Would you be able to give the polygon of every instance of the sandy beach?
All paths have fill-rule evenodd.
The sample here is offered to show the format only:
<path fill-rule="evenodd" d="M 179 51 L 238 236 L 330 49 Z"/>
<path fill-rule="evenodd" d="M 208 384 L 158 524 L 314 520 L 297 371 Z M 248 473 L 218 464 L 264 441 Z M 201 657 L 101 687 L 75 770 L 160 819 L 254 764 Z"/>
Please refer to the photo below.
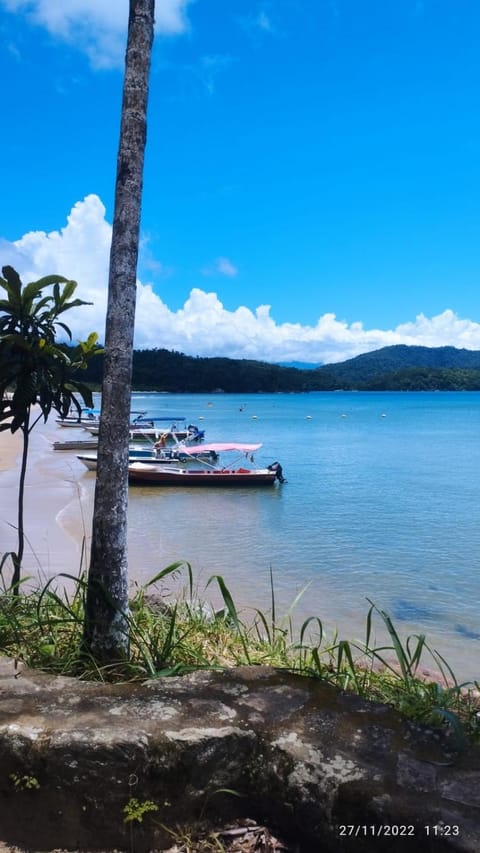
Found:
<path fill-rule="evenodd" d="M 71 580 L 61 578 L 62 573 L 76 577 L 87 570 L 89 561 L 95 484 L 95 472 L 89 472 L 77 458 L 78 450 L 59 451 L 53 448 L 54 441 L 87 441 L 93 437 L 81 429 L 59 427 L 53 412 L 46 424 L 41 419 L 31 432 L 25 489 L 24 515 L 25 545 L 22 574 L 28 587 L 43 586 L 51 577 L 56 577 L 55 589 L 72 588 Z M 17 549 L 18 482 L 22 443 L 22 435 L 0 432 L 0 555 Z M 157 572 L 178 559 L 179 545 L 175 534 L 172 555 L 163 554 L 161 546 L 143 542 L 145 536 L 137 534 L 133 543 L 129 542 L 130 583 L 132 588 L 151 579 Z M 183 588 L 184 580 L 171 577 L 162 584 L 162 593 L 167 594 Z M 8 584 L 11 574 L 11 564 L 7 563 L 3 574 Z M 174 500 L 172 511 L 176 512 Z"/>
<path fill-rule="evenodd" d="M 14 435 L 8 431 L 2 431 L 0 434 L 0 472 L 12 468 L 15 464 L 17 458 L 21 451 L 21 440 L 18 433 Z"/>
<path fill-rule="evenodd" d="M 90 528 L 93 486 L 86 490 L 78 483 L 83 467 L 73 452 L 54 451 L 53 442 L 63 438 L 52 414 L 46 425 L 41 419 L 31 432 L 25 491 L 24 524 L 26 537 L 23 575 L 41 582 L 61 572 L 77 574 L 81 568 L 83 543 L 88 537 Z M 17 548 L 17 507 L 19 468 L 22 445 L 21 433 L 0 432 L 0 551 L 1 555 Z"/>

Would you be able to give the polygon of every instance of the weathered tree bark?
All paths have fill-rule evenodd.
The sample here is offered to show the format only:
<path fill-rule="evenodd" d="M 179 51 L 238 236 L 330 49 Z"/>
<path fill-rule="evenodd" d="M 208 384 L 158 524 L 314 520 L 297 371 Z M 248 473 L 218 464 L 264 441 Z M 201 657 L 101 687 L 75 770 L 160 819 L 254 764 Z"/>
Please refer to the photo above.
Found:
<path fill-rule="evenodd" d="M 134 327 L 136 298 L 136 283 L 146 130 L 146 119 L 151 55 L 154 29 L 154 0 L 130 0 L 119 148 L 118 153 L 114 213 L 109 273 L 101 420 L 100 425 L 90 564 L 88 579 L 84 633 L 84 649 L 99 662 L 110 662 L 125 657 L 128 652 L 128 566 L 127 551 L 128 455 Z"/>

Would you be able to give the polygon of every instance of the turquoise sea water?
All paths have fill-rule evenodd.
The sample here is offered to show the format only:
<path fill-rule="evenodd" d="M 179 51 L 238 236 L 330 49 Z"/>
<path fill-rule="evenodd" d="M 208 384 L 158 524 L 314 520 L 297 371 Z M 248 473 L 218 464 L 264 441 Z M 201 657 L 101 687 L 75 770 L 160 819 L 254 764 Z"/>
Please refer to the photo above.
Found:
<path fill-rule="evenodd" d="M 308 616 L 318 616 L 331 634 L 336 628 L 343 639 L 363 638 L 369 599 L 390 614 L 402 637 L 425 632 L 428 642 L 448 660 L 459 679 L 480 679 L 480 393 L 357 393 L 337 392 L 304 394 L 204 395 L 134 394 L 132 409 L 146 409 L 151 416 L 184 416 L 206 430 L 206 441 L 263 442 L 254 459 L 261 466 L 279 460 L 288 482 L 266 489 L 175 489 L 131 486 L 129 494 L 129 563 L 131 580 L 141 584 L 178 559 L 190 562 L 201 594 L 216 605 L 221 603 L 213 585 L 203 592 L 210 575 L 222 574 L 245 618 L 250 607 L 270 608 L 269 574 L 273 572 L 278 614 L 285 614 L 299 592 L 309 585 L 294 610 L 297 626 Z M 75 455 L 57 454 L 52 461 L 76 481 L 85 499 L 85 519 L 91 516 L 95 475 L 86 471 Z M 47 444 L 42 463 L 50 470 L 52 453 Z M 378 642 L 385 636 L 378 621 Z M 434 662 L 426 657 L 423 664 L 435 668 Z M 78 516 L 78 500 L 70 505 Z M 61 516 L 68 528 L 68 511 Z"/>
<path fill-rule="evenodd" d="M 255 461 L 261 465 L 280 460 L 288 483 L 257 490 L 130 488 L 129 546 L 132 577 L 142 582 L 176 559 L 190 561 L 202 588 L 212 574 L 222 574 L 240 605 L 269 607 L 269 571 L 273 570 L 278 610 L 284 613 L 300 590 L 309 585 L 295 610 L 297 621 L 314 614 L 345 638 L 362 637 L 369 599 L 388 611 L 402 634 L 425 632 L 431 645 L 447 658 L 459 678 L 480 678 L 480 439 L 480 393 L 357 393 L 337 392 L 283 395 L 192 395 L 134 394 L 133 409 L 146 408 L 151 415 L 183 415 L 206 430 L 206 441 L 263 441 Z"/>

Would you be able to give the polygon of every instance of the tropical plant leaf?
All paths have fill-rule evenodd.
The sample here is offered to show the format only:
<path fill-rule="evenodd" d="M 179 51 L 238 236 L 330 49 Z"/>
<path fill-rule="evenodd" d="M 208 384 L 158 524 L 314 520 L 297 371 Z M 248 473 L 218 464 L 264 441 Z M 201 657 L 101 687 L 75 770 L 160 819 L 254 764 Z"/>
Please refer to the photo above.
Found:
<path fill-rule="evenodd" d="M 87 405 L 91 405 L 91 391 L 82 382 L 66 387 L 75 371 L 86 366 L 87 360 L 96 354 L 91 333 L 83 349 L 79 345 L 75 365 L 71 364 L 65 345 L 57 342 L 56 335 L 63 332 L 71 339 L 70 329 L 58 316 L 67 310 L 88 303 L 72 298 L 77 286 L 75 282 L 58 275 L 45 276 L 37 281 L 23 285 L 17 271 L 12 266 L 3 266 L 0 284 L 8 298 L 0 300 L 0 389 L 2 398 L 6 390 L 13 390 L 13 396 L 8 406 L 2 406 L 0 417 L 2 430 L 9 428 L 12 433 L 23 430 L 23 452 L 19 491 L 19 516 L 22 520 L 18 527 L 19 546 L 18 550 L 19 558 L 14 573 L 17 584 L 24 539 L 22 506 L 28 449 L 28 435 L 39 418 L 31 422 L 30 413 L 32 407 L 38 403 L 45 421 L 53 408 L 65 415 L 76 393 L 84 398 Z M 53 295 L 43 293 L 46 288 L 53 288 Z"/>
<path fill-rule="evenodd" d="M 11 266 L 7 265 L 7 266 L 2 267 L 2 273 L 6 281 L 7 286 L 9 290 L 13 293 L 19 296 L 21 291 L 21 280 L 19 275 L 17 271 Z"/>

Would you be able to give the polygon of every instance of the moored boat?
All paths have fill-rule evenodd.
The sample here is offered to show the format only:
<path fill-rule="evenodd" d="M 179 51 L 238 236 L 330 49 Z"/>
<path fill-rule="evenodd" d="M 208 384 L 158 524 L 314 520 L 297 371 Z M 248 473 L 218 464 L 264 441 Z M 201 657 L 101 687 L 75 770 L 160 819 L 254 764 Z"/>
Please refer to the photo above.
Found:
<path fill-rule="evenodd" d="M 223 468 L 197 469 L 182 468 L 157 464 L 144 465 L 141 461 L 130 464 L 128 470 L 130 483 L 145 485 L 176 486 L 239 486 L 243 487 L 267 485 L 273 485 L 279 477 L 278 472 L 272 465 L 262 469 L 251 469 L 242 467 L 234 469 Z"/>
<path fill-rule="evenodd" d="M 212 464 L 219 460 L 216 452 L 209 450 L 204 451 L 202 447 L 190 448 L 190 452 L 185 452 L 185 448 L 180 446 L 173 448 L 151 449 L 147 448 L 143 449 L 135 447 L 130 448 L 129 453 L 129 461 L 132 465 L 135 461 L 146 465 L 175 465 L 189 463 L 199 461 Z M 97 467 L 97 453 L 90 453 L 86 454 L 77 454 L 77 458 L 83 463 L 88 470 L 95 471 Z"/>
<path fill-rule="evenodd" d="M 264 468 L 246 467 L 219 467 L 205 465 L 201 468 L 166 466 L 156 463 L 145 465 L 140 462 L 134 462 L 128 466 L 129 481 L 133 484 L 169 486 L 238 486 L 242 487 L 272 485 L 277 481 L 284 483 L 282 468 L 279 463 L 275 462 Z M 228 451 L 235 451 L 245 456 L 252 462 L 252 454 L 263 445 L 260 444 L 216 443 L 202 446 L 204 450 L 212 450 L 218 453 Z M 185 452 L 189 453 L 188 449 L 184 448 Z"/>
<path fill-rule="evenodd" d="M 200 429 L 194 423 L 187 426 L 178 427 L 176 421 L 186 420 L 178 418 L 169 427 L 163 428 L 156 426 L 147 427 L 136 426 L 130 430 L 130 440 L 134 442 L 151 441 L 158 443 L 161 448 L 169 444 L 177 444 L 181 442 L 186 443 L 194 443 L 203 441 L 205 435 L 205 431 Z"/>
<path fill-rule="evenodd" d="M 135 443 L 148 442 L 152 443 L 158 442 L 163 446 L 174 443 L 185 442 L 194 443 L 204 440 L 205 431 L 199 429 L 197 425 L 193 424 L 178 427 L 177 423 L 185 422 L 187 418 L 181 417 L 174 418 L 168 417 L 154 418 L 139 418 L 130 424 L 129 436 L 130 440 Z M 85 426 L 92 435 L 98 435 L 99 431 L 99 425 Z M 170 425 L 163 427 L 159 424 L 166 421 Z"/>
<path fill-rule="evenodd" d="M 95 450 L 98 446 L 98 441 L 94 439 L 90 440 L 82 440 L 74 441 L 76 440 L 66 441 L 55 441 L 53 444 L 53 449 L 57 451 L 61 450 L 65 451 L 76 450 Z"/>
<path fill-rule="evenodd" d="M 98 409 L 88 408 L 82 407 L 79 413 L 71 410 L 69 414 L 63 418 L 56 418 L 56 424 L 62 427 L 77 428 L 82 428 L 98 426 L 100 417 L 100 410 Z"/>
<path fill-rule="evenodd" d="M 69 414 L 63 418 L 56 419 L 57 425 L 63 427 L 87 429 L 93 435 L 98 435 L 100 423 L 101 409 L 85 408 L 80 409 L 80 413 L 70 410 Z M 148 426 L 153 428 L 154 424 L 154 420 L 145 418 L 146 411 L 131 410 L 131 428 L 135 428 L 138 423 L 146 427 Z"/>

